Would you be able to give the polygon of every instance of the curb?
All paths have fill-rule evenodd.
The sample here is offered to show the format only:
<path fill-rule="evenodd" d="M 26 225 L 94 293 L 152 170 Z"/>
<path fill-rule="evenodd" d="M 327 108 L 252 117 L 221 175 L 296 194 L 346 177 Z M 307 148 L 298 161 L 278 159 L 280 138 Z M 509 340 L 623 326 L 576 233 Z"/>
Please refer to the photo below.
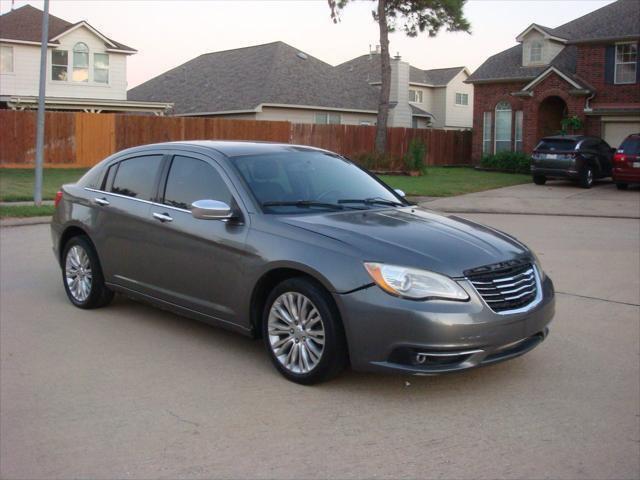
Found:
<path fill-rule="evenodd" d="M 25 226 L 45 224 L 50 224 L 52 216 L 40 216 L 38 217 L 14 218 L 8 218 L 0 219 L 0 228 L 13 227 Z"/>

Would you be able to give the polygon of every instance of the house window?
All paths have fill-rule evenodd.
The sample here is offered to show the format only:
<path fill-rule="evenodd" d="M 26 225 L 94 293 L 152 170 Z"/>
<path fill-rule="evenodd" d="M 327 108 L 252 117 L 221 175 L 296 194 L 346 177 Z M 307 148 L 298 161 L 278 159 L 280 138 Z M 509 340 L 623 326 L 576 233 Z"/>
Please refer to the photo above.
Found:
<path fill-rule="evenodd" d="M 468 106 L 468 94 L 464 93 L 456 93 L 455 96 L 455 104 L 459 106 Z"/>
<path fill-rule="evenodd" d="M 102 53 L 94 53 L 94 82 L 101 83 L 109 83 L 109 55 Z"/>
<path fill-rule="evenodd" d="M 624 44 L 616 44 L 615 67 L 614 80 L 615 84 L 632 84 L 636 82 L 637 70 L 638 48 L 636 43 L 628 43 Z"/>
<path fill-rule="evenodd" d="M 319 112 L 315 114 L 315 124 L 341 124 L 341 115 L 338 113 Z"/>
<path fill-rule="evenodd" d="M 531 45 L 530 50 L 530 62 L 535 63 L 543 62 L 542 61 L 542 56 L 543 46 L 542 42 L 538 41 L 534 41 Z"/>
<path fill-rule="evenodd" d="M 0 73 L 13 73 L 14 71 L 13 50 L 13 46 L 0 46 Z"/>
<path fill-rule="evenodd" d="M 64 50 L 52 50 L 52 70 L 51 79 L 55 81 L 64 81 L 68 80 L 68 51 Z"/>
<path fill-rule="evenodd" d="M 515 114 L 514 150 L 517 152 L 521 152 L 523 147 L 523 111 L 516 111 Z"/>
<path fill-rule="evenodd" d="M 510 104 L 505 101 L 501 101 L 496 105 L 495 112 L 495 152 L 504 151 L 511 151 L 511 138 L 512 116 L 512 110 Z"/>
<path fill-rule="evenodd" d="M 423 91 L 419 90 L 410 89 L 409 92 L 409 100 L 410 102 L 419 103 L 423 103 Z"/>
<path fill-rule="evenodd" d="M 88 82 L 89 74 L 89 48 L 85 43 L 79 42 L 74 46 L 73 53 L 73 69 L 72 80 L 78 82 Z"/>
<path fill-rule="evenodd" d="M 491 154 L 492 134 L 492 112 L 484 112 L 483 117 L 483 143 L 482 152 L 487 155 Z"/>

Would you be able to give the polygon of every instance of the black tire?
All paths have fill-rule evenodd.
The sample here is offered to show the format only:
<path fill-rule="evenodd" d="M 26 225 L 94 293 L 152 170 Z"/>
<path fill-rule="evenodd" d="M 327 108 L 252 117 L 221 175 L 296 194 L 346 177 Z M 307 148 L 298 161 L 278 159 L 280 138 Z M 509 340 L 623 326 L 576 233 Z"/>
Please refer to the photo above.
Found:
<path fill-rule="evenodd" d="M 546 176 L 542 175 L 534 175 L 533 178 L 533 182 L 537 185 L 543 185 L 545 184 L 547 180 Z"/>
<path fill-rule="evenodd" d="M 626 183 L 616 183 L 616 186 L 618 190 L 627 190 L 628 188 L 628 184 Z"/>
<path fill-rule="evenodd" d="M 103 272 L 99 260 L 92 243 L 86 236 L 77 236 L 70 239 L 64 247 L 62 258 L 62 277 L 65 290 L 69 299 L 74 306 L 84 309 L 92 309 L 105 306 L 111 302 L 114 296 L 113 292 L 105 286 Z M 71 289 L 67 277 L 68 263 L 67 258 L 74 247 L 78 248 L 85 252 L 88 259 L 88 264 L 90 268 L 91 279 L 90 286 L 86 298 L 79 298 Z"/>
<path fill-rule="evenodd" d="M 594 178 L 594 174 L 593 169 L 589 166 L 588 166 L 581 170 L 579 179 L 579 183 L 580 187 L 587 189 L 591 188 L 593 184 Z"/>
<path fill-rule="evenodd" d="M 285 280 L 276 286 L 270 293 L 265 304 L 262 321 L 262 331 L 266 349 L 274 365 L 281 374 L 289 380 L 300 384 L 311 385 L 328 380 L 336 376 L 344 369 L 348 362 L 348 356 L 347 345 L 343 328 L 338 311 L 330 295 L 323 287 L 312 280 L 304 277 L 296 277 Z M 285 293 L 300 294 L 308 299 L 316 309 L 320 316 L 320 320 L 324 331 L 324 345 L 316 365 L 307 372 L 297 373 L 286 367 L 278 358 L 272 346 L 269 331 L 269 317 L 273 304 Z M 281 339 L 292 338 L 293 332 L 293 327 L 290 335 L 284 332 L 281 337 L 272 334 L 273 339 Z M 303 348 L 303 344 L 296 341 L 298 353 Z M 286 343 L 293 350 L 293 339 Z M 301 342 L 309 342 L 310 338 L 302 337 Z"/>

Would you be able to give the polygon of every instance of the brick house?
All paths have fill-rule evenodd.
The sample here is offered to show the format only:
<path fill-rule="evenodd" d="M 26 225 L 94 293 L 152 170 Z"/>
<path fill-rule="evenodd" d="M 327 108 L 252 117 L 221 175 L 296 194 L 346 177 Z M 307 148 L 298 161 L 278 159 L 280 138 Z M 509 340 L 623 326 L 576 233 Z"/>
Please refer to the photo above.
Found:
<path fill-rule="evenodd" d="M 640 2 L 636 0 L 619 0 L 554 29 L 533 23 L 516 38 L 518 44 L 487 59 L 466 81 L 474 85 L 473 161 L 477 163 L 484 154 L 491 154 L 502 150 L 531 152 L 540 137 L 561 132 L 561 119 L 576 116 L 582 120 L 582 130 L 574 132 L 604 137 L 615 148 L 628 133 L 640 131 L 640 56 L 637 51 L 640 37 Z"/>

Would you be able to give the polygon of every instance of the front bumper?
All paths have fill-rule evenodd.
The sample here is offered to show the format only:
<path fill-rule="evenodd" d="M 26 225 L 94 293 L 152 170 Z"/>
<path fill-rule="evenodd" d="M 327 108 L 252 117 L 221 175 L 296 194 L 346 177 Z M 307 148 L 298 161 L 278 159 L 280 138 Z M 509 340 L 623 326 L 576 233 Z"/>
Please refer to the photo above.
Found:
<path fill-rule="evenodd" d="M 497 314 L 491 310 L 467 281 L 460 282 L 471 297 L 468 302 L 434 301 L 419 302 L 393 297 L 374 285 L 352 293 L 335 296 L 346 330 L 352 367 L 357 370 L 376 371 L 395 371 L 425 375 L 452 372 L 506 360 L 521 355 L 534 348 L 546 338 L 549 324 L 555 312 L 555 299 L 553 283 L 547 276 L 541 284 L 542 295 L 540 301 L 528 310 L 511 314 Z"/>

